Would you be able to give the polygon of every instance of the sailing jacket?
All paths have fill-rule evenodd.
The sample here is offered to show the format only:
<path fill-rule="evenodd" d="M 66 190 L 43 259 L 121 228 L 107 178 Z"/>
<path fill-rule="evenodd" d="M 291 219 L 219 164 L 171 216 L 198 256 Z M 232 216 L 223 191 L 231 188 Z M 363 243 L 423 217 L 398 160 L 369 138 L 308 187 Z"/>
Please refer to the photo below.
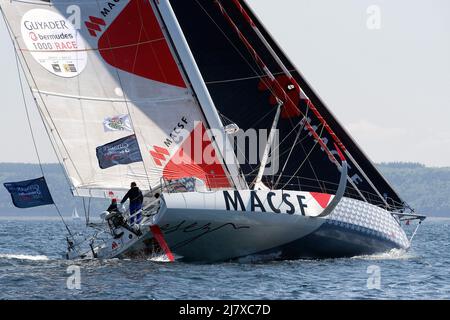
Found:
<path fill-rule="evenodd" d="M 121 204 L 125 203 L 128 199 L 130 200 L 130 204 L 142 204 L 143 200 L 143 195 L 140 189 L 136 186 L 137 187 L 133 187 L 129 190 L 121 201 Z"/>

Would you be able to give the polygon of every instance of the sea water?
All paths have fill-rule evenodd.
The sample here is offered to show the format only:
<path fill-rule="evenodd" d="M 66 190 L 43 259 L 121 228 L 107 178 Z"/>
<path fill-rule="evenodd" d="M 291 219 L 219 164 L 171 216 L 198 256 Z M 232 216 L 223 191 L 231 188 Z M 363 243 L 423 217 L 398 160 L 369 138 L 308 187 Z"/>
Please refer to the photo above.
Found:
<path fill-rule="evenodd" d="M 163 260 L 150 261 L 146 260 L 68 261 L 62 258 L 66 247 L 64 226 L 57 219 L 4 217 L 0 221 L 0 299 L 450 299 L 450 220 L 432 219 L 425 221 L 415 238 L 411 250 L 407 252 L 395 250 L 382 254 L 341 259 L 262 262 L 246 259 L 233 263 L 203 264 L 168 263 Z"/>

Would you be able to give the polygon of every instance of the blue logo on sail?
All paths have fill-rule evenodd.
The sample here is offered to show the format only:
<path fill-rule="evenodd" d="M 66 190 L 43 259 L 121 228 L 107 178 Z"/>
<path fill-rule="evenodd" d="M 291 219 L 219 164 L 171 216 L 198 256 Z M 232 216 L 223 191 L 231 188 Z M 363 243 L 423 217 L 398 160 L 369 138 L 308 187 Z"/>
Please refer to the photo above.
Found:
<path fill-rule="evenodd" d="M 96 148 L 96 153 L 100 168 L 105 169 L 118 165 L 123 165 L 142 161 L 142 158 L 137 140 L 135 134 L 130 136 L 126 137 L 104 145 Z"/>

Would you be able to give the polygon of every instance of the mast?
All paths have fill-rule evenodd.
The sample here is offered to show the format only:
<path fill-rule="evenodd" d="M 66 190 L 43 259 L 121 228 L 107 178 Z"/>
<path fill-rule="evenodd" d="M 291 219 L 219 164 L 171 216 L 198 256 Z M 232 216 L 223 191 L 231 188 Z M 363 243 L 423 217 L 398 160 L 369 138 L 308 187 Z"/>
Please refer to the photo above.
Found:
<path fill-rule="evenodd" d="M 264 152 L 263 156 L 257 176 L 255 180 L 254 185 L 256 187 L 261 183 L 266 165 L 268 160 L 269 153 L 272 147 L 274 138 L 275 138 L 275 131 L 280 117 L 282 105 L 282 104 L 281 100 L 278 105 L 276 113 L 272 127 L 269 136 Z"/>
<path fill-rule="evenodd" d="M 154 5 L 156 5 L 175 47 L 189 79 L 211 129 L 216 129 L 218 137 L 213 139 L 216 146 L 216 150 L 221 153 L 223 159 L 233 181 L 237 189 L 247 189 L 248 185 L 241 172 L 231 144 L 226 133 L 214 103 L 205 84 L 204 80 L 196 63 L 190 48 L 187 42 L 180 25 L 168 0 L 153 0 Z M 217 139 L 224 142 L 223 146 L 217 144 Z M 229 159 L 233 162 L 230 166 Z"/>

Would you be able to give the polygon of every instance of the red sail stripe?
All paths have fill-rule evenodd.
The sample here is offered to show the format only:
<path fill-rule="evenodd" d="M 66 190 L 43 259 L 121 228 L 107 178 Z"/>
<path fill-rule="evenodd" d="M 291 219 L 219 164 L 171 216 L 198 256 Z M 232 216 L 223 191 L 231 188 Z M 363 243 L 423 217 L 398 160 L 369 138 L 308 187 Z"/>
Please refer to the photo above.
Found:
<path fill-rule="evenodd" d="M 164 168 L 163 173 L 163 177 L 168 180 L 173 180 L 190 177 L 195 177 L 205 182 L 206 186 L 212 189 L 223 188 L 227 188 L 231 186 L 230 182 L 221 162 L 212 146 L 212 142 L 206 134 L 206 129 L 203 123 L 199 123 L 181 145 L 178 151 L 172 156 L 170 160 Z"/>
<path fill-rule="evenodd" d="M 111 24 L 100 38 L 98 44 L 99 51 L 105 61 L 111 65 L 124 71 L 152 80 L 183 88 L 186 88 L 186 84 L 183 78 L 162 31 L 154 11 L 151 6 L 150 1 L 138 0 L 131 0 Z"/>

